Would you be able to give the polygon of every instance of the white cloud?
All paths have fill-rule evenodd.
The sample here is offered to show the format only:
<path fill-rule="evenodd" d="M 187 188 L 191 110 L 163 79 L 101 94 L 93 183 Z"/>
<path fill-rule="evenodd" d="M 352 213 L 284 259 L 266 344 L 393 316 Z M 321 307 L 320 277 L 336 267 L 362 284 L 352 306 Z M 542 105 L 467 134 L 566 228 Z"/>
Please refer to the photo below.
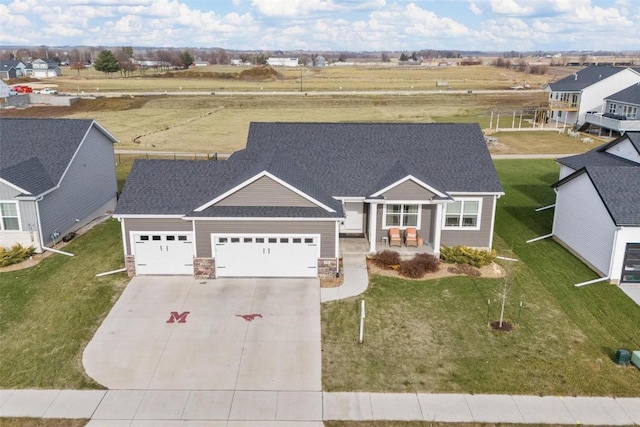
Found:
<path fill-rule="evenodd" d="M 470 11 L 476 15 L 480 15 L 482 14 L 482 10 L 473 2 L 471 2 L 469 6 Z"/>
<path fill-rule="evenodd" d="M 289 17 L 302 16 L 317 12 L 329 12 L 338 10 L 338 6 L 331 0 L 252 0 L 252 4 L 261 14 L 272 17 Z"/>
<path fill-rule="evenodd" d="M 491 0 L 490 3 L 492 11 L 497 14 L 510 15 L 528 15 L 532 13 L 535 9 L 530 4 L 535 2 L 526 1 L 527 5 L 525 6 L 520 5 L 517 0 Z"/>

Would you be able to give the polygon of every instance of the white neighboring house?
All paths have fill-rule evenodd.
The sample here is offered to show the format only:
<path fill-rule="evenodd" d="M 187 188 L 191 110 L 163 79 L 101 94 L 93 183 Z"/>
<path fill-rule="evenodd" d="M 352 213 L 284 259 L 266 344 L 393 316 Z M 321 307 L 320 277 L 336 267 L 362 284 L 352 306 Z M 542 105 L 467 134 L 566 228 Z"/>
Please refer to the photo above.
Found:
<path fill-rule="evenodd" d="M 553 185 L 556 191 L 556 200 L 552 234 L 554 238 L 574 253 L 595 271 L 612 283 L 640 283 L 640 132 L 629 132 L 612 141 L 584 154 L 562 158 L 556 161 L 561 165 L 560 180 Z"/>
<path fill-rule="evenodd" d="M 8 85 L 3 81 L 0 80 L 0 98 L 8 98 L 10 95 L 10 89 Z"/>
<path fill-rule="evenodd" d="M 56 61 L 49 60 L 37 59 L 31 63 L 26 65 L 25 73 L 27 76 L 35 78 L 48 78 L 57 77 L 62 75 L 61 70 Z"/>
<path fill-rule="evenodd" d="M 601 112 L 606 98 L 611 95 L 640 82 L 640 68 L 630 68 L 607 66 L 590 66 L 556 82 L 547 84 L 544 89 L 549 95 L 549 107 L 548 116 L 550 122 L 580 127 L 585 123 L 587 112 Z"/>
<path fill-rule="evenodd" d="M 287 58 L 275 57 L 271 57 L 267 59 L 267 64 L 271 66 L 279 66 L 294 67 L 298 67 L 298 58 Z"/>

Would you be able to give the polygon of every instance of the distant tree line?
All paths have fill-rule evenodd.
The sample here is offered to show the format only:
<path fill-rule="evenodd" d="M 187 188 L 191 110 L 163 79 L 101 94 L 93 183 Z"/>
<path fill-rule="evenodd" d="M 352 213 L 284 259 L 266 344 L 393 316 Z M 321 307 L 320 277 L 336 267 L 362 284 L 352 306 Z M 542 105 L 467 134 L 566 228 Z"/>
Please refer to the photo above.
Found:
<path fill-rule="evenodd" d="M 511 69 L 516 71 L 528 73 L 536 75 L 543 75 L 547 73 L 549 69 L 549 66 L 545 64 L 530 64 L 523 59 L 516 59 L 498 58 L 494 61 L 493 65 L 499 68 Z"/>

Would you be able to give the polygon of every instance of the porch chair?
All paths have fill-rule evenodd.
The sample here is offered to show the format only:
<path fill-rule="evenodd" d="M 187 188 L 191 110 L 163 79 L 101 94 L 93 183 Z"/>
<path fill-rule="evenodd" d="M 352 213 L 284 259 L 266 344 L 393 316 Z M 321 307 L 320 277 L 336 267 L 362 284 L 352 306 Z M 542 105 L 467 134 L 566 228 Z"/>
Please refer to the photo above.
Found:
<path fill-rule="evenodd" d="M 411 228 L 407 228 L 405 231 L 405 245 L 408 246 L 413 246 L 417 247 L 418 245 L 418 240 L 417 229 L 412 227 Z"/>
<path fill-rule="evenodd" d="M 389 246 L 402 246 L 402 241 L 399 228 L 390 228 L 389 231 Z"/>

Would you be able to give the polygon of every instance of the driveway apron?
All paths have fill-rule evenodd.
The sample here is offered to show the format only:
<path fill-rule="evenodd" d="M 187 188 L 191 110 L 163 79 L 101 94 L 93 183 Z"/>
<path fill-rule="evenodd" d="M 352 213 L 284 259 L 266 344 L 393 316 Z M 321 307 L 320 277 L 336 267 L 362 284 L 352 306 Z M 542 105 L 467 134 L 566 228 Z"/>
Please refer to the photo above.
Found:
<path fill-rule="evenodd" d="M 203 280 L 174 276 L 134 277 L 86 348 L 83 357 L 83 364 L 88 375 L 107 388 L 114 389 L 198 390 L 268 390 L 321 391 L 320 292 L 318 279 L 231 279 Z"/>

